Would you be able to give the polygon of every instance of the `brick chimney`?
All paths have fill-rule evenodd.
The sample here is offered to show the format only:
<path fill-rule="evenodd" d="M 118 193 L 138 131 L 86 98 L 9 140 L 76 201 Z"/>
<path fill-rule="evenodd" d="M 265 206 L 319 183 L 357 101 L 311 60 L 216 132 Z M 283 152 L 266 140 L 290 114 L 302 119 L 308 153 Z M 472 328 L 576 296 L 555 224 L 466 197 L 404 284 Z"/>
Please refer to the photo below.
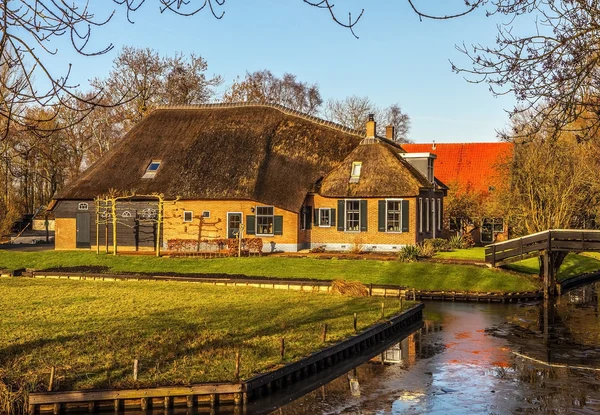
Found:
<path fill-rule="evenodd" d="M 369 138 L 375 138 L 376 132 L 376 123 L 374 120 L 374 114 L 369 114 L 368 116 L 368 120 L 366 124 L 366 137 Z"/>
<path fill-rule="evenodd" d="M 393 125 L 390 125 L 386 126 L 386 138 L 393 141 L 394 139 L 395 132 L 395 128 Z"/>

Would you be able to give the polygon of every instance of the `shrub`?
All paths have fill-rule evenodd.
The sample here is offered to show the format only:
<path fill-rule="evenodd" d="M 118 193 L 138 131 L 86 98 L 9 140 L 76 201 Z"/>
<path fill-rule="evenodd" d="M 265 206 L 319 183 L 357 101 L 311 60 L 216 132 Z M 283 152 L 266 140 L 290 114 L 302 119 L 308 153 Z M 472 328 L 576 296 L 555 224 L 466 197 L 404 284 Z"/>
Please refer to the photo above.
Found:
<path fill-rule="evenodd" d="M 457 234 L 452 236 L 451 236 L 449 240 L 449 245 L 451 249 L 461 249 L 463 246 L 463 238 L 461 235 Z"/>
<path fill-rule="evenodd" d="M 467 249 L 467 248 L 471 248 L 475 246 L 475 242 L 473 238 L 472 234 L 467 232 L 462 237 L 463 242 L 462 243 L 462 248 Z"/>
<path fill-rule="evenodd" d="M 310 250 L 311 253 L 324 253 L 325 251 L 325 245 L 319 245 L 321 246 L 317 246 L 311 249 Z"/>
<path fill-rule="evenodd" d="M 419 251 L 419 255 L 420 257 L 429 258 L 434 256 L 436 252 L 436 251 L 433 246 L 433 244 L 427 242 L 427 240 L 422 243 L 423 244 L 418 244 Z"/>
<path fill-rule="evenodd" d="M 401 249 L 399 253 L 398 258 L 401 262 L 412 262 L 417 261 L 419 256 L 421 255 L 421 251 L 419 246 L 415 245 L 406 245 Z"/>
<path fill-rule="evenodd" d="M 434 250 L 434 254 L 435 252 L 444 251 L 448 251 L 451 249 L 448 240 L 441 238 L 436 238 L 432 239 L 428 239 L 424 240 L 423 244 L 428 250 L 430 246 Z"/>

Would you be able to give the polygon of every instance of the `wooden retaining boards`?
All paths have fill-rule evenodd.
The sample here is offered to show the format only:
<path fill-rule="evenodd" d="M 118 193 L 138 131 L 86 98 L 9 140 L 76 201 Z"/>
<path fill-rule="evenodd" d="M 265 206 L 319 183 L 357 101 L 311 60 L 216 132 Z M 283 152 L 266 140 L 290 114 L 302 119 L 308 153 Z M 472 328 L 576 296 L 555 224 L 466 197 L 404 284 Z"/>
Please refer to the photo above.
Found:
<path fill-rule="evenodd" d="M 297 362 L 285 366 L 272 372 L 260 375 L 250 379 L 244 383 L 244 392 L 250 392 L 255 389 L 289 375 L 333 356 L 347 349 L 354 347 L 364 341 L 372 338 L 393 326 L 409 321 L 416 316 L 422 316 L 423 304 L 419 304 L 398 315 L 393 317 L 388 321 L 369 328 L 358 334 L 344 341 L 315 353 Z"/>
<path fill-rule="evenodd" d="M 133 399 L 187 396 L 194 395 L 229 394 L 242 392 L 242 384 L 216 384 L 203 384 L 186 386 L 163 387 L 148 389 L 104 390 L 91 390 L 55 392 L 38 392 L 29 394 L 29 405 L 45 405 L 57 403 L 64 403 L 87 402 L 122 400 Z"/>
<path fill-rule="evenodd" d="M 60 273 L 36 271 L 31 274 L 36 278 L 112 281 L 174 281 L 199 283 L 217 286 L 231 286 L 235 287 L 242 286 L 311 292 L 331 292 L 331 280 L 306 280 L 255 278 L 218 278 L 186 276 L 157 276 L 122 274 L 104 274 Z M 443 291 L 435 291 L 413 290 L 406 287 L 380 284 L 369 284 L 369 293 L 373 296 L 413 299 L 413 292 L 416 300 L 424 299 L 448 301 L 476 301 L 507 302 L 528 301 L 541 298 L 541 293 L 537 292 L 515 293 L 478 293 Z"/>

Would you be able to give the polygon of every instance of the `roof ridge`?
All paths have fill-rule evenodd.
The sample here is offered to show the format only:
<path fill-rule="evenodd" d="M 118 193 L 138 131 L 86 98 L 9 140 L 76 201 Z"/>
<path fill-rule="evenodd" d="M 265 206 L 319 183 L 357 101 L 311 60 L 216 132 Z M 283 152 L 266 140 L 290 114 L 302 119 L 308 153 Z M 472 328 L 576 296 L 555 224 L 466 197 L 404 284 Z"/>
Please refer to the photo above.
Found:
<path fill-rule="evenodd" d="M 352 134 L 362 138 L 365 138 L 364 134 L 359 131 L 334 122 L 330 121 L 286 107 L 280 104 L 268 103 L 234 102 L 236 103 L 213 103 L 195 104 L 173 105 L 160 105 L 153 109 L 151 112 L 158 110 L 171 109 L 221 109 L 232 108 L 255 107 L 264 107 L 278 110 L 284 114 L 298 117 L 311 122 L 337 130 L 346 133 Z"/>

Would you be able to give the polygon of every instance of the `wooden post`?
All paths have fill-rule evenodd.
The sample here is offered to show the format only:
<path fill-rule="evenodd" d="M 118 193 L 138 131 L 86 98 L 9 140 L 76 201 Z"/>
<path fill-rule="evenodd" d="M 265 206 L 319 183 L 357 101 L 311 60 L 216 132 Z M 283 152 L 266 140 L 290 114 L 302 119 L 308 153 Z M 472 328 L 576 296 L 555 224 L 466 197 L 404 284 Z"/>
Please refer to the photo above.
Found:
<path fill-rule="evenodd" d="M 238 349 L 236 352 L 235 372 L 235 379 L 238 380 L 239 380 L 240 374 L 240 352 Z"/>
<path fill-rule="evenodd" d="M 115 399 L 113 402 L 114 412 L 118 412 L 121 411 L 122 407 L 122 404 L 120 399 Z"/>
<path fill-rule="evenodd" d="M 325 343 L 326 341 L 327 331 L 328 325 L 326 324 L 324 324 L 322 330 L 322 342 Z"/>
<path fill-rule="evenodd" d="M 216 394 L 210 394 L 210 406 L 211 408 L 215 408 L 218 404 L 218 397 L 220 397 Z"/>
<path fill-rule="evenodd" d="M 160 230 L 163 218 L 163 213 L 164 199 L 162 195 L 163 194 L 156 196 L 158 197 L 157 216 L 157 229 L 156 233 L 157 237 L 156 244 L 156 256 L 160 258 L 160 242 L 161 238 L 160 234 Z"/>
<path fill-rule="evenodd" d="M 134 360 L 133 371 L 133 380 L 136 381 L 138 380 L 139 361 L 138 359 L 137 359 Z"/>
<path fill-rule="evenodd" d="M 190 408 L 194 407 L 195 399 L 194 395 L 187 395 L 186 398 L 186 404 L 188 408 Z"/>
<path fill-rule="evenodd" d="M 109 232 L 108 217 L 108 199 L 109 198 L 105 197 L 104 205 L 105 219 L 105 249 L 107 255 L 109 251 L 108 249 L 109 245 L 108 230 Z"/>
<path fill-rule="evenodd" d="M 60 414 L 61 410 L 61 403 L 54 403 L 53 406 L 53 414 L 56 415 Z"/>
<path fill-rule="evenodd" d="M 285 350 L 285 341 L 283 337 L 280 340 L 280 352 L 281 360 L 284 360 Z"/>
<path fill-rule="evenodd" d="M 402 311 L 403 307 L 403 299 L 401 296 L 399 300 L 400 307 L 400 311 Z"/>
<path fill-rule="evenodd" d="M 165 396 L 164 399 L 164 409 L 168 409 L 172 407 L 172 401 L 173 403 L 172 397 L 168 396 Z"/>
<path fill-rule="evenodd" d="M 117 254 L 117 208 L 116 206 L 117 200 L 116 196 L 111 199 L 111 212 L 112 218 L 113 240 L 113 255 L 116 256 Z"/>
<path fill-rule="evenodd" d="M 385 317 L 385 304 L 383 301 L 381 304 L 381 318 L 384 319 Z"/>
<path fill-rule="evenodd" d="M 96 252 L 98 256 L 100 250 L 99 247 L 99 221 L 100 215 L 99 213 L 100 199 L 98 198 L 95 199 L 96 220 Z"/>
<path fill-rule="evenodd" d="M 372 296 L 372 288 L 373 284 L 371 283 L 370 282 L 369 289 L 369 296 Z"/>
<path fill-rule="evenodd" d="M 544 273 L 543 277 L 544 291 L 544 299 L 546 300 L 548 299 L 550 294 L 549 290 L 550 280 L 550 273 L 549 268 L 551 267 L 551 263 L 550 254 L 548 250 L 546 250 L 543 255 L 543 261 Z"/>
<path fill-rule="evenodd" d="M 55 368 L 56 367 L 52 366 L 50 374 L 49 384 L 48 387 L 48 392 L 50 392 L 53 390 L 53 386 L 55 374 Z"/>
<path fill-rule="evenodd" d="M 413 301 L 416 301 L 416 292 L 414 288 L 412 289 L 413 297 Z"/>
<path fill-rule="evenodd" d="M 356 334 L 357 330 L 357 313 L 354 313 L 353 324 L 354 331 Z"/>

